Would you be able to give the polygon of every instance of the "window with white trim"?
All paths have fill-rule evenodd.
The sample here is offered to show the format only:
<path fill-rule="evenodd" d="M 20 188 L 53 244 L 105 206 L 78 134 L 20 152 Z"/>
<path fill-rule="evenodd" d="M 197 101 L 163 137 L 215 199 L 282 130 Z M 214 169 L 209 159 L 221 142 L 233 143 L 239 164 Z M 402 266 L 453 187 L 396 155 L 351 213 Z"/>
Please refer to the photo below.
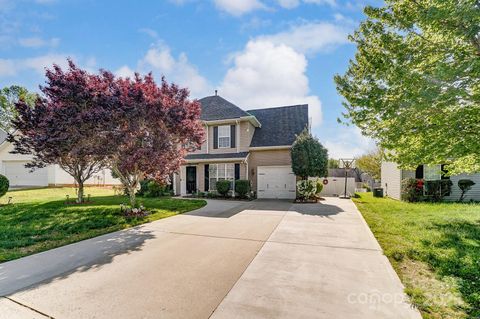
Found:
<path fill-rule="evenodd" d="M 424 165 L 424 180 L 429 181 L 441 180 L 442 175 L 441 166 L 442 165 Z"/>
<path fill-rule="evenodd" d="M 231 129 L 229 125 L 225 125 L 221 126 L 218 126 L 218 147 L 221 148 L 230 148 L 231 136 Z"/>
<path fill-rule="evenodd" d="M 233 189 L 233 185 L 235 174 L 235 164 L 231 163 L 231 164 L 224 163 L 226 164 L 209 164 L 209 189 L 212 190 L 216 190 L 216 182 L 220 180 L 229 180 L 231 183 L 231 189 Z"/>

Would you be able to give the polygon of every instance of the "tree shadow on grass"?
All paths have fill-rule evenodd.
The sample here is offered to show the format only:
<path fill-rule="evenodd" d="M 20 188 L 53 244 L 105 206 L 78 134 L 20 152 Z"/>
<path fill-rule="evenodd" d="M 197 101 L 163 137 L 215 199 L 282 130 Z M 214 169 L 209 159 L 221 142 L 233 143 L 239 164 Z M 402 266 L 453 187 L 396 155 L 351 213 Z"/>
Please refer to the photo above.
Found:
<path fill-rule="evenodd" d="M 55 201 L 40 203 L 20 203 L 0 208 L 0 262 L 13 259 L 36 252 L 53 248 L 73 242 L 148 222 L 150 219 L 128 219 L 121 214 L 120 205 L 125 198 L 112 196 L 94 197 L 93 202 L 80 205 L 65 205 L 64 201 Z M 167 216 L 177 213 L 181 213 L 192 209 L 192 202 L 187 202 L 170 199 L 148 199 L 147 208 L 152 210 L 156 217 Z"/>
<path fill-rule="evenodd" d="M 147 240 L 155 238 L 153 232 L 147 230 L 142 226 L 104 235 L 79 242 L 72 245 L 68 245 L 8 262 L 0 264 L 0 296 L 8 295 L 20 291 L 47 284 L 55 280 L 66 278 L 74 273 L 87 271 L 93 269 L 100 268 L 104 265 L 112 262 L 115 256 L 126 254 L 141 250 Z"/>
<path fill-rule="evenodd" d="M 458 279 L 458 287 L 463 299 L 468 306 L 467 312 L 472 319 L 480 318 L 480 221 L 472 222 L 458 220 L 440 224 L 440 223 L 433 224 L 432 228 L 441 234 L 441 238 L 433 243 L 422 242 L 428 252 L 424 261 L 430 265 L 439 276 L 446 277 L 454 277 Z"/>

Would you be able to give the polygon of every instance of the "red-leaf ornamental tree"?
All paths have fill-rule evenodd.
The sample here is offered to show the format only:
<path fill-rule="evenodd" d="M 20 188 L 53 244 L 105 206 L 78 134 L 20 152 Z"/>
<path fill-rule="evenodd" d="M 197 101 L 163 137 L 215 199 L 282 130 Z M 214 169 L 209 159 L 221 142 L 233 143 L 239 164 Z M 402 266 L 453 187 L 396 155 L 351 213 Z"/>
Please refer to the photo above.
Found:
<path fill-rule="evenodd" d="M 102 127 L 109 119 L 109 115 L 105 106 L 111 104 L 114 80 L 113 76 L 107 72 L 102 72 L 98 75 L 93 75 L 77 67 L 70 59 L 68 70 L 64 71 L 57 65 L 46 71 L 46 85 L 40 88 L 44 95 L 38 98 L 34 107 L 28 106 L 23 100 L 16 104 L 18 114 L 12 123 L 17 132 L 9 136 L 9 141 L 13 143 L 14 149 L 13 153 L 33 155 L 33 161 L 27 165 L 32 169 L 44 167 L 51 164 L 56 164 L 73 177 L 78 186 L 78 202 L 83 202 L 84 182 L 100 170 L 105 164 L 104 158 L 100 150 L 101 146 L 97 138 L 101 132 Z"/>
<path fill-rule="evenodd" d="M 197 149 L 203 141 L 204 133 L 200 118 L 200 104 L 196 101 L 189 100 L 189 93 L 187 89 L 180 88 L 173 84 L 168 84 L 163 78 L 160 87 L 156 84 L 151 73 L 141 78 L 137 73 L 134 79 L 117 79 L 115 83 L 117 100 L 110 110 L 111 120 L 106 128 L 105 150 L 109 165 L 113 172 L 118 176 L 129 193 L 131 206 L 135 208 L 136 202 L 135 193 L 140 181 L 146 178 L 153 179 L 164 184 L 174 172 L 178 170 L 187 151 Z"/>

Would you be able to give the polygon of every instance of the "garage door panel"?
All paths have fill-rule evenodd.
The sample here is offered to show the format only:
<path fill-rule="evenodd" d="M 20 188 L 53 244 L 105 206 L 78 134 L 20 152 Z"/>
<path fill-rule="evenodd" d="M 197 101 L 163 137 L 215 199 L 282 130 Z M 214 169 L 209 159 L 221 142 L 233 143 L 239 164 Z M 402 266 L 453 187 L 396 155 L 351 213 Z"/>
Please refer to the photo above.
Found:
<path fill-rule="evenodd" d="M 258 180 L 258 198 L 267 198 L 290 199 L 294 199 L 296 195 L 295 188 L 296 190 L 296 178 L 289 166 L 262 166 L 258 168 L 257 176 Z"/>
<path fill-rule="evenodd" d="M 48 186 L 48 176 L 46 168 L 37 169 L 32 172 L 27 168 L 25 168 L 26 161 L 3 161 L 5 175 L 9 180 L 11 186 Z"/>

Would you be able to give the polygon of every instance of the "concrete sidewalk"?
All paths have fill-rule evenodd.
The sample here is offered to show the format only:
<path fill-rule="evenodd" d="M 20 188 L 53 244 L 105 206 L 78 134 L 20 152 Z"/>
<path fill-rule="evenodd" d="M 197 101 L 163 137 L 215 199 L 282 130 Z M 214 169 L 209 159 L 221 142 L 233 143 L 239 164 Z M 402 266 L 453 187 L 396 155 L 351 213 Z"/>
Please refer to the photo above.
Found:
<path fill-rule="evenodd" d="M 210 318 L 334 318 L 421 318 L 404 300 L 403 287 L 356 208 L 351 201 L 329 198 L 321 204 L 294 205 L 285 201 L 268 201 L 240 202 L 211 200 L 207 206 L 197 211 L 169 218 L 124 231 L 109 234 L 14 261 L 0 264 L 0 295 L 8 297 L 0 299 L 0 318 Z"/>

